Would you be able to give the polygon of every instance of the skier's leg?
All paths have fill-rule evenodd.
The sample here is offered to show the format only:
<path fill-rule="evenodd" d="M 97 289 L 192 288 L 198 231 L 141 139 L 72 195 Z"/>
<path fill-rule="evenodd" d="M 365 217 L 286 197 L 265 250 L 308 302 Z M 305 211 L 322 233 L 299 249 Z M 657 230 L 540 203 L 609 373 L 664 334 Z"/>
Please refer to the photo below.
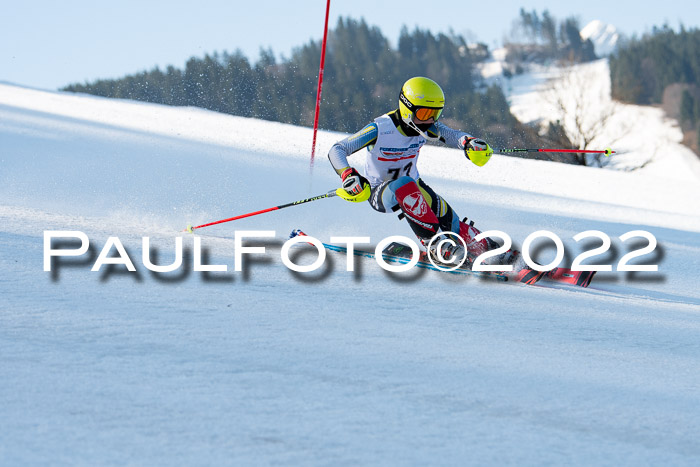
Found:
<path fill-rule="evenodd" d="M 388 185 L 393 192 L 399 206 L 414 232 L 434 260 L 445 263 L 462 263 L 466 252 L 463 245 L 446 236 L 433 239 L 445 222 L 445 218 L 439 218 L 440 211 L 451 213 L 451 208 L 430 189 L 426 190 L 421 185 L 421 181 L 406 177 L 401 177 Z"/>
<path fill-rule="evenodd" d="M 430 253 L 437 261 L 455 261 L 460 262 L 465 253 L 462 245 L 451 241 L 445 243 L 437 239 L 431 243 L 431 241 L 441 228 L 448 231 L 453 227 L 451 217 L 453 212 L 447 203 L 438 196 L 426 185 L 419 180 L 417 181 L 405 175 L 396 180 L 386 181 L 372 188 L 370 203 L 378 212 L 402 211 L 401 217 L 405 217 L 414 233 L 419 240 L 426 248 L 431 245 Z M 454 227 L 458 234 L 459 221 L 457 220 Z M 442 218 L 438 217 L 437 213 L 443 213 Z"/>
<path fill-rule="evenodd" d="M 368 200 L 373 209 L 382 213 L 389 213 L 394 212 L 400 209 L 397 201 L 392 190 L 388 187 L 394 180 L 389 180 L 383 182 L 378 185 L 371 187 L 371 192 L 369 200 Z"/>
<path fill-rule="evenodd" d="M 373 206 L 377 205 L 384 209 L 401 210 L 416 236 L 425 244 L 436 234 L 439 228 L 439 221 L 418 186 L 415 180 L 408 176 L 404 176 L 397 179 L 380 184 L 376 192 L 377 200 L 373 191 L 371 199 Z"/>
<path fill-rule="evenodd" d="M 447 202 L 421 179 L 417 179 L 417 183 L 426 200 L 438 218 L 441 231 L 447 231 L 459 234 L 460 228 L 458 215 Z"/>
<path fill-rule="evenodd" d="M 467 244 L 468 257 L 471 262 L 477 257 L 485 252 L 499 247 L 500 245 L 492 239 L 487 237 L 477 241 L 475 239 L 481 232 L 473 226 L 473 222 L 467 223 L 459 220 L 459 216 L 450 205 L 421 179 L 419 179 L 418 184 L 425 197 L 429 202 L 433 211 L 438 216 L 440 227 L 443 231 L 449 231 L 458 234 Z M 497 263 L 503 260 L 504 263 L 508 264 L 514 260 L 517 252 L 509 251 L 500 258 L 496 258 Z"/>

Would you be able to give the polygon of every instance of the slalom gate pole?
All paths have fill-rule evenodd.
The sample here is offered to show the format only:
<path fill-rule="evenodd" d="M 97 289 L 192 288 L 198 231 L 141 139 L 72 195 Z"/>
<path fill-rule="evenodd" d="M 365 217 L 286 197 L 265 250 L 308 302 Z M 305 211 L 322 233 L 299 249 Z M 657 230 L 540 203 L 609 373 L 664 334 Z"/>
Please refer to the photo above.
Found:
<path fill-rule="evenodd" d="M 313 138 L 310 162 L 310 170 L 313 170 L 316 145 L 317 134 L 322 88 L 323 78 L 325 63 L 325 58 L 327 38 L 330 3 L 330 0 L 327 0 L 324 31 L 319 71 L 317 93 L 315 108 L 315 112 L 313 128 Z"/>
<path fill-rule="evenodd" d="M 305 199 L 300 200 L 285 204 L 237 216 L 204 224 L 196 226 L 188 225 L 184 232 L 193 233 L 194 230 L 210 226 L 224 223 L 269 212 L 286 208 L 326 198 L 337 196 L 336 190 L 331 190 L 325 194 Z"/>
<path fill-rule="evenodd" d="M 607 147 L 605 150 L 596 150 L 574 149 L 554 149 L 514 148 L 511 149 L 507 148 L 502 148 L 500 149 L 494 149 L 494 153 L 505 154 L 519 152 L 548 152 L 571 153 L 597 153 L 604 154 L 608 157 L 616 152 Z"/>

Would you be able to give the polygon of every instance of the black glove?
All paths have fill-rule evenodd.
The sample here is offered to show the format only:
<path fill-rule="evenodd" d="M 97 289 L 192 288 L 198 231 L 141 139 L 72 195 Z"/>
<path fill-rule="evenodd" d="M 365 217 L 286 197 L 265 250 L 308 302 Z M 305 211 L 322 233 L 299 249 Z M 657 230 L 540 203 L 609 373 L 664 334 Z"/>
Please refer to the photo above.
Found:
<path fill-rule="evenodd" d="M 348 194 L 353 195 L 358 195 L 364 191 L 365 186 L 369 186 L 368 180 L 364 177 L 354 168 L 351 167 L 344 170 L 341 176 L 343 182 L 342 184 L 343 188 Z"/>

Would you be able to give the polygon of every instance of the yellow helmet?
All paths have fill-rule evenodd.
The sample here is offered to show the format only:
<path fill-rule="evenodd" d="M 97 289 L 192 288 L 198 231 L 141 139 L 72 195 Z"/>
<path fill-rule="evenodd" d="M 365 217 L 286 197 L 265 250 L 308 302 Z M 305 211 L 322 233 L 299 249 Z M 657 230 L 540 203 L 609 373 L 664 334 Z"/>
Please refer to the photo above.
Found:
<path fill-rule="evenodd" d="M 443 91 L 435 81 L 425 77 L 414 77 L 405 82 L 402 87 L 399 97 L 399 112 L 404 123 L 409 126 L 414 126 L 413 117 L 420 121 L 425 121 L 431 118 L 436 122 L 441 115 L 444 105 L 445 100 Z"/>

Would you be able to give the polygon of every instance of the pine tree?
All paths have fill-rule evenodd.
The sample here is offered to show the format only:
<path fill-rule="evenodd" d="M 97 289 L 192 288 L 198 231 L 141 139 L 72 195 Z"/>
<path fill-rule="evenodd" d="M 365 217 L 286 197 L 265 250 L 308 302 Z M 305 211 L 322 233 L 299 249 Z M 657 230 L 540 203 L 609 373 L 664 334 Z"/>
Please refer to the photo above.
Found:
<path fill-rule="evenodd" d="M 694 127 L 696 120 L 695 109 L 696 105 L 694 99 L 687 89 L 682 92 L 680 111 L 680 119 L 682 124 L 687 122 Z"/>
<path fill-rule="evenodd" d="M 425 29 L 402 30 L 397 49 L 393 48 L 378 28 L 369 26 L 364 20 L 341 18 L 334 29 L 329 31 L 324 84 L 319 126 L 324 129 L 349 132 L 357 131 L 377 116 L 396 109 L 398 105 L 398 92 L 403 82 L 413 76 L 426 76 L 438 81 L 445 92 L 447 100 L 443 118 L 453 126 L 479 135 L 497 146 L 541 144 L 535 130 L 520 124 L 510 112 L 507 100 L 498 86 L 477 90 L 473 75 L 476 61 L 484 58 L 485 45 L 478 58 L 473 55 L 464 38 L 458 35 L 433 34 Z M 308 126 L 313 124 L 321 41 L 311 41 L 293 51 L 289 59 L 278 60 L 271 49 L 261 49 L 259 59 L 253 64 L 238 50 L 232 54 L 225 52 L 190 58 L 182 70 L 169 65 L 164 71 L 157 68 L 115 80 L 100 80 L 90 83 L 69 85 L 64 90 L 175 105 L 196 106 L 230 114 Z M 539 28 L 537 14 L 533 13 L 534 28 Z"/>

